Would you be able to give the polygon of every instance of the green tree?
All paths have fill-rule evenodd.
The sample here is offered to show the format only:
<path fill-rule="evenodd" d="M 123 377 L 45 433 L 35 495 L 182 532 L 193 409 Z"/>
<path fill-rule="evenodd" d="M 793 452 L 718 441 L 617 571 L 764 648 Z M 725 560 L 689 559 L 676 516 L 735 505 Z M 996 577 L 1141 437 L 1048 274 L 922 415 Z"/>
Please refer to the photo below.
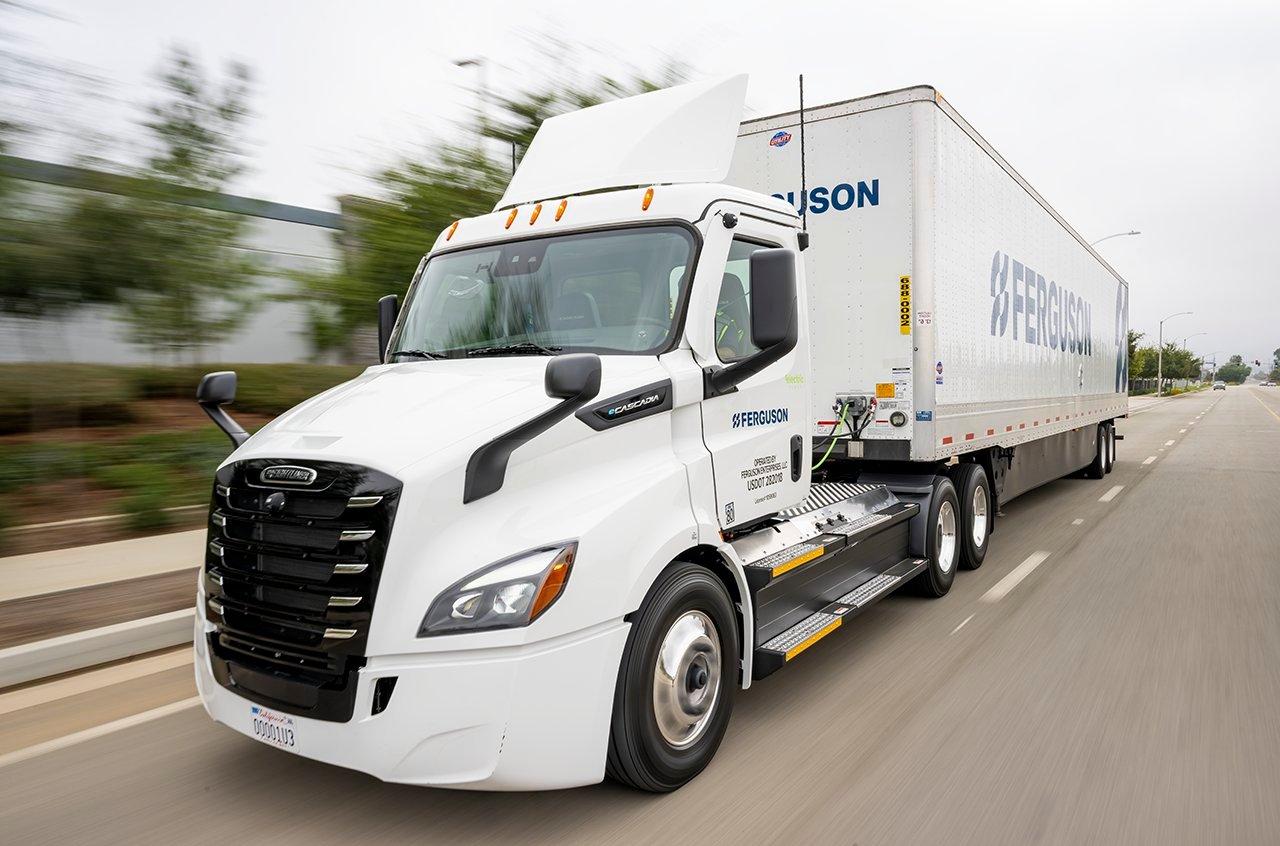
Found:
<path fill-rule="evenodd" d="M 1218 368 L 1216 378 L 1226 382 L 1238 384 L 1244 382 L 1252 371 L 1251 367 L 1244 363 L 1242 355 L 1232 355 L 1227 363 Z"/>
<path fill-rule="evenodd" d="M 1268 377 L 1271 382 L 1280 382 L 1280 348 L 1277 348 L 1273 353 L 1273 365 Z"/>
<path fill-rule="evenodd" d="M 197 62 L 185 50 L 172 50 L 159 76 L 166 98 L 150 107 L 146 123 L 151 147 L 145 166 L 137 172 L 136 190 L 126 196 L 85 195 L 70 213 L 81 273 L 98 287 L 115 290 L 133 341 L 178 358 L 230 333 L 253 309 L 254 264 L 238 246 L 246 225 L 243 216 L 205 209 L 212 192 L 220 191 L 243 170 L 239 140 L 247 114 L 249 72 L 243 65 L 232 64 L 221 87 L 209 82 Z"/>

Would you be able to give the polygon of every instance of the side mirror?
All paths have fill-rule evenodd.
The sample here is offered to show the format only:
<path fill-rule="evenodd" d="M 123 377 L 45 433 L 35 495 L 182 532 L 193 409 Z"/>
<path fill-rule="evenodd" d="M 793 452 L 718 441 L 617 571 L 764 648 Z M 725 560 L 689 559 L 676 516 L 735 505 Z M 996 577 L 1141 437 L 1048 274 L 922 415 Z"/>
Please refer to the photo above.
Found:
<path fill-rule="evenodd" d="M 547 395 L 552 398 L 564 400 L 576 399 L 585 402 L 595 397 L 600 389 L 602 368 L 599 357 L 594 354 L 571 354 L 553 357 L 548 362 L 545 373 L 544 385 Z"/>
<path fill-rule="evenodd" d="M 596 354 L 566 354 L 549 359 L 545 372 L 545 391 L 550 397 L 562 401 L 534 417 L 521 423 L 477 448 L 469 459 L 464 480 L 463 503 L 469 503 L 495 493 L 502 488 L 509 459 L 513 451 L 576 412 L 600 392 L 602 365 Z"/>
<path fill-rule="evenodd" d="M 736 391 L 737 384 L 758 373 L 793 350 L 798 342 L 798 285 L 796 269 L 798 254 L 790 249 L 767 249 L 754 252 L 750 258 L 751 339 L 758 352 L 727 367 L 709 367 L 704 370 L 704 396 L 708 398 Z"/>
<path fill-rule="evenodd" d="M 234 401 L 237 389 L 237 374 L 233 371 L 223 371 L 206 374 L 197 387 L 196 399 L 201 408 L 210 418 L 231 440 L 237 448 L 249 438 L 248 433 L 228 415 L 222 407 Z"/>
<path fill-rule="evenodd" d="M 796 253 L 786 249 L 767 249 L 755 252 L 750 256 L 751 302 L 751 338 L 754 345 L 762 351 L 793 338 L 797 327 L 796 318 L 797 300 Z"/>
<path fill-rule="evenodd" d="M 378 323 L 379 363 L 385 363 L 387 350 L 398 315 L 399 305 L 397 295 L 387 295 L 378 300 Z"/>

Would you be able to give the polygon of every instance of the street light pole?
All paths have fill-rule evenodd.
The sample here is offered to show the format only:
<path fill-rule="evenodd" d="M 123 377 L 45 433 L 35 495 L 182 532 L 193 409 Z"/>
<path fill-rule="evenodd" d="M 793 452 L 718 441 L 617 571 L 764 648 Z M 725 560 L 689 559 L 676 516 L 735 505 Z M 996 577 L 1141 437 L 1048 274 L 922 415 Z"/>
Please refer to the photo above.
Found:
<path fill-rule="evenodd" d="M 1159 321 L 1158 334 L 1158 358 L 1157 381 L 1157 390 L 1156 395 L 1158 399 L 1162 394 L 1162 370 L 1163 348 L 1163 324 L 1168 320 L 1178 316 L 1190 315 L 1193 312 L 1187 311 L 1170 315 Z"/>
<path fill-rule="evenodd" d="M 1188 336 L 1185 336 L 1181 345 L 1184 350 L 1187 349 L 1187 344 L 1188 340 L 1195 337 L 1202 336 L 1207 334 L 1207 332 L 1201 332 L 1199 333 L 1194 333 Z"/>
<path fill-rule="evenodd" d="M 1120 232 L 1106 236 L 1095 241 L 1089 245 L 1092 247 L 1112 238 L 1126 236 L 1134 236 L 1142 234 L 1140 231 L 1132 230 L 1134 231 Z"/>

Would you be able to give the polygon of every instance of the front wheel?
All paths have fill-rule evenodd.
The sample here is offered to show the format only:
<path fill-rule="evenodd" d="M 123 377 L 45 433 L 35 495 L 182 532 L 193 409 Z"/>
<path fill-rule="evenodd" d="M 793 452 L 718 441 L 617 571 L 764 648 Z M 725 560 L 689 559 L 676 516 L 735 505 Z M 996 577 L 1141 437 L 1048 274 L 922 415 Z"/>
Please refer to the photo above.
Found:
<path fill-rule="evenodd" d="M 671 792 L 691 780 L 709 764 L 727 730 L 738 680 L 739 650 L 735 610 L 723 583 L 706 569 L 693 563 L 677 562 L 661 576 L 635 615 L 621 664 L 615 697 L 606 770 L 611 778 L 633 787 L 652 792 Z"/>

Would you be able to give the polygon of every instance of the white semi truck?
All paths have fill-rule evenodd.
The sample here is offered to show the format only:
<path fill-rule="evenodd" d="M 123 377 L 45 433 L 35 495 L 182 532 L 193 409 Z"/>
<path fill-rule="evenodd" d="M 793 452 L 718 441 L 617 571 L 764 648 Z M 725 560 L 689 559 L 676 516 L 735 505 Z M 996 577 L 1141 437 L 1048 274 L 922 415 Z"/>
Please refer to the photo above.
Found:
<path fill-rule="evenodd" d="M 931 87 L 916 87 L 740 125 L 745 76 L 643 95 L 547 120 L 493 213 L 456 222 L 438 236 L 414 277 L 402 309 L 391 296 L 378 305 L 382 363 L 289 411 L 249 438 L 222 409 L 235 395 L 234 373 L 205 376 L 197 399 L 239 447 L 216 472 L 195 639 L 197 687 L 210 716 L 241 733 L 292 752 L 403 783 L 490 789 L 557 789 L 612 778 L 648 791 L 673 791 L 706 767 L 727 730 L 735 695 L 841 629 L 870 604 L 903 586 L 941 598 L 959 570 L 983 564 L 1002 504 L 1033 487 L 1075 472 L 1099 479 L 1114 462 L 1114 419 L 1126 414 L 1127 285 Z"/>

